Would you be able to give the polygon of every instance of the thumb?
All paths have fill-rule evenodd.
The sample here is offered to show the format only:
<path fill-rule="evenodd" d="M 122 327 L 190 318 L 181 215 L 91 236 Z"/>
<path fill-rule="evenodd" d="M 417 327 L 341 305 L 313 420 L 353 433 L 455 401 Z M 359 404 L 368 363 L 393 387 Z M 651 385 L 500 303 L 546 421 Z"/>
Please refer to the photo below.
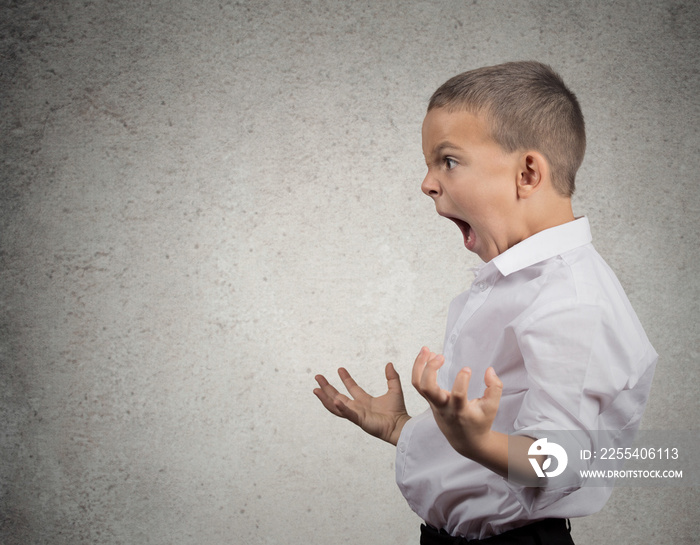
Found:
<path fill-rule="evenodd" d="M 399 373 L 395 369 L 391 362 L 386 365 L 385 370 L 385 374 L 387 381 L 389 389 L 397 389 L 398 391 L 402 391 Z"/>

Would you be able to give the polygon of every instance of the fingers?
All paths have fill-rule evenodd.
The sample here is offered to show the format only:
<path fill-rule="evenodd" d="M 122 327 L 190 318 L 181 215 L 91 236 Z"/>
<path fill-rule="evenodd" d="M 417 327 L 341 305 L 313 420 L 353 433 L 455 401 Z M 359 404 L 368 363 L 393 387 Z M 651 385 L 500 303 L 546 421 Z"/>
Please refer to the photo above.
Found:
<path fill-rule="evenodd" d="M 354 400 L 364 397 L 370 397 L 354 380 L 346 369 L 340 368 L 338 373 L 343 383 L 348 391 L 351 395 L 352 399 L 341 393 L 327 381 L 323 375 L 317 375 L 315 378 L 320 387 L 312 390 L 328 411 L 339 417 L 345 418 L 356 424 L 359 422 L 359 414 L 350 407 Z"/>
<path fill-rule="evenodd" d="M 426 364 L 435 354 L 429 351 L 428 347 L 422 347 L 419 353 L 414 362 L 414 365 L 412 371 L 412 382 L 413 386 L 419 389 L 420 380 Z"/>
<path fill-rule="evenodd" d="M 347 390 L 354 399 L 357 399 L 361 397 L 368 397 L 368 394 L 360 387 L 357 384 L 345 368 L 341 368 L 337 371 L 340 377 Z"/>
<path fill-rule="evenodd" d="M 317 375 L 315 378 L 320 387 L 313 390 L 314 393 L 328 411 L 340 417 L 344 417 L 338 405 L 344 405 L 348 401 L 347 397 L 340 393 L 321 375 Z"/>
<path fill-rule="evenodd" d="M 444 363 L 444 357 L 431 352 L 424 346 L 415 361 L 412 374 L 412 384 L 421 395 L 429 402 L 437 406 L 441 406 L 447 403 L 449 399 L 449 393 L 439 387 L 437 383 L 437 371 Z"/>
<path fill-rule="evenodd" d="M 499 405 L 503 387 L 503 383 L 496 374 L 493 367 L 489 367 L 485 373 L 484 379 L 486 387 L 483 395 L 479 400 L 480 404 L 485 412 L 491 411 L 495 412 Z M 471 377 L 471 369 L 464 367 L 458 374 L 455 380 L 451 394 L 451 401 L 457 410 L 461 410 L 468 402 L 467 394 Z"/>
<path fill-rule="evenodd" d="M 465 367 L 458 373 L 453 384 L 453 388 L 451 394 L 451 400 L 456 410 L 460 410 L 468 403 L 468 390 L 471 377 L 471 371 L 469 368 Z"/>
<path fill-rule="evenodd" d="M 497 410 L 501 398 L 503 387 L 503 383 L 497 375 L 493 367 L 489 367 L 486 372 L 484 377 L 486 389 L 482 398 L 486 408 L 493 410 Z"/>
<path fill-rule="evenodd" d="M 359 426 L 361 425 L 360 418 L 357 412 L 353 410 L 346 404 L 340 400 L 336 400 L 335 405 L 337 409 L 340 416 L 346 419 Z"/>

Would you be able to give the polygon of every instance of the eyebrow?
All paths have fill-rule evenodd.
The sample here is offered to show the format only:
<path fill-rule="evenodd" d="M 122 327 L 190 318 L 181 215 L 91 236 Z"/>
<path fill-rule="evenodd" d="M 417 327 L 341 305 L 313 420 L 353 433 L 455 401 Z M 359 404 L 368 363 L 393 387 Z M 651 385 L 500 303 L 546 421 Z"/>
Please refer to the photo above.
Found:
<path fill-rule="evenodd" d="M 434 147 L 432 151 L 433 155 L 437 155 L 447 149 L 451 149 L 455 150 L 462 151 L 462 148 L 448 141 L 443 141 Z"/>

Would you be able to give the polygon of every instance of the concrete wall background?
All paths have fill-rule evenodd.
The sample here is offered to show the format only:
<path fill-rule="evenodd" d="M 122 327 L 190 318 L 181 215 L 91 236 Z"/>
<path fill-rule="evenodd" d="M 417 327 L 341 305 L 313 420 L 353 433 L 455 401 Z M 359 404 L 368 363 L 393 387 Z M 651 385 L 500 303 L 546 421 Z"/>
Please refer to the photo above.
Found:
<path fill-rule="evenodd" d="M 587 119 L 589 147 L 579 178 L 575 212 L 590 216 L 597 247 L 616 270 L 661 357 L 644 428 L 698 429 L 699 158 L 698 120 L 700 3 L 685 1 L 385 1 L 381 2 L 301 1 L 250 2 L 7 0 L 0 3 L 1 85 L 1 345 L 0 542 L 5 543 L 200 543 L 417 543 L 418 523 L 393 483 L 393 450 L 327 414 L 312 394 L 314 374 L 346 365 L 371 392 L 383 391 L 383 364 L 391 359 L 405 378 L 421 344 L 440 349 L 447 304 L 469 282 L 466 267 L 476 264 L 453 225 L 439 218 L 419 187 L 424 171 L 419 130 L 427 100 L 437 85 L 458 72 L 481 65 L 529 57 L 553 64 L 578 95 Z M 698 489 L 618 488 L 603 513 L 572 523 L 577 543 L 696 543 Z M 410 410 L 424 406 L 405 379 Z"/>

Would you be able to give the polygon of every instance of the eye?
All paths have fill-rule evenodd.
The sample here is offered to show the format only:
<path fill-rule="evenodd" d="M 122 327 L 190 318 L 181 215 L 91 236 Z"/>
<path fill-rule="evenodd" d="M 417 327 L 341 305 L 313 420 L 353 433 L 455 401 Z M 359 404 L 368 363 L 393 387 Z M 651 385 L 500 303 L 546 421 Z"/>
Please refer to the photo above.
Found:
<path fill-rule="evenodd" d="M 443 157 L 443 162 L 447 170 L 451 170 L 455 168 L 457 165 L 457 161 L 454 159 L 450 157 Z"/>

